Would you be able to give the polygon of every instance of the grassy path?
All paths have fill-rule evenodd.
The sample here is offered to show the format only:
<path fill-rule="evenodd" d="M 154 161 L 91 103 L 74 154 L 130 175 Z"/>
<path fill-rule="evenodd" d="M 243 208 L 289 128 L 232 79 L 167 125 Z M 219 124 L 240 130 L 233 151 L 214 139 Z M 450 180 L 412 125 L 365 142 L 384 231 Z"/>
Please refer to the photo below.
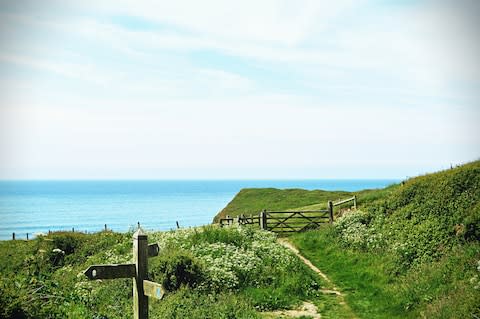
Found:
<path fill-rule="evenodd" d="M 325 313 L 321 315 L 318 313 L 318 317 L 333 318 L 357 318 L 357 317 L 345 301 L 344 295 L 324 273 L 309 260 L 303 256 L 295 246 L 285 238 L 279 238 L 278 243 L 290 250 L 307 266 L 324 280 L 329 286 L 325 289 L 320 290 L 324 295 L 318 301 L 320 308 L 325 310 Z M 336 299 L 332 301 L 332 295 Z"/>

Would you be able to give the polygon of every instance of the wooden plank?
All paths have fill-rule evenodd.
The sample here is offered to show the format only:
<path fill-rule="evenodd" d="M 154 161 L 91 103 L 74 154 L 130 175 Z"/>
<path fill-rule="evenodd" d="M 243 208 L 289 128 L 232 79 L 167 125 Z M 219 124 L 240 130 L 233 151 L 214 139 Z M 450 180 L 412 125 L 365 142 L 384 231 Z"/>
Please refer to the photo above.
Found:
<path fill-rule="evenodd" d="M 291 220 L 311 220 L 329 218 L 329 215 L 327 214 L 319 216 L 309 216 L 305 217 L 299 216 L 293 216 L 288 219 Z M 268 220 L 271 221 L 283 220 L 285 218 L 281 217 L 269 217 Z"/>
<path fill-rule="evenodd" d="M 269 211 L 266 213 L 271 214 L 283 214 L 300 213 L 325 213 L 329 211 L 327 210 L 311 210 L 309 211 Z"/>
<path fill-rule="evenodd" d="M 135 264 L 113 264 L 111 265 L 93 265 L 88 268 L 84 273 L 88 278 L 92 280 L 99 279 L 107 279 L 126 278 L 130 278 L 135 277 L 136 271 Z"/>
<path fill-rule="evenodd" d="M 165 293 L 165 290 L 162 285 L 157 283 L 146 280 L 143 280 L 143 284 L 144 292 L 145 295 L 151 297 L 158 299 L 162 299 Z"/>
<path fill-rule="evenodd" d="M 269 224 L 269 229 L 276 228 L 293 228 L 304 227 L 308 225 L 315 225 L 320 226 L 329 223 L 328 219 L 323 222 L 314 222 L 296 223 L 280 224 L 282 223 L 274 224 Z"/>
<path fill-rule="evenodd" d="M 159 245 L 156 243 L 148 245 L 148 257 L 153 257 L 158 256 L 159 252 Z"/>
<path fill-rule="evenodd" d="M 281 234 L 291 234 L 298 233 L 300 232 L 294 231 L 273 231 L 274 233 Z"/>
<path fill-rule="evenodd" d="M 283 222 L 281 223 L 288 221 L 288 223 L 293 222 L 298 222 L 303 220 L 306 221 L 316 222 L 320 222 L 325 219 L 329 218 L 328 214 L 323 216 L 293 216 L 286 218 L 287 217 L 282 217 L 268 218 L 269 222 L 275 223 L 276 222 Z"/>
<path fill-rule="evenodd" d="M 341 205 L 348 202 L 353 201 L 357 200 L 356 199 L 355 195 L 354 197 L 349 198 L 347 199 L 341 200 L 337 202 L 333 203 L 333 206 L 336 206 Z"/>

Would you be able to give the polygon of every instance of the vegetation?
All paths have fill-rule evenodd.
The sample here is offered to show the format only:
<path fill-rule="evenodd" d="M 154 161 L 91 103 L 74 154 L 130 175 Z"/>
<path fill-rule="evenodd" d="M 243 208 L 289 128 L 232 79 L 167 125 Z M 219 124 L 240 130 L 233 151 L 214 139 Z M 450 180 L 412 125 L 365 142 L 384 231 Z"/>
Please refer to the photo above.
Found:
<path fill-rule="evenodd" d="M 163 301 L 151 301 L 150 317 L 155 318 L 259 318 L 262 311 L 294 307 L 305 300 L 319 300 L 319 289 L 327 286 L 288 250 L 276 243 L 275 234 L 252 228 L 220 228 L 215 225 L 169 232 L 155 232 L 149 234 L 149 241 L 158 243 L 162 254 L 149 260 L 149 279 L 162 283 L 168 291 Z M 65 232 L 55 233 L 29 241 L 5 241 L 0 243 L 1 262 L 0 309 L 0 318 L 130 318 L 132 314 L 132 279 L 123 279 L 89 281 L 82 273 L 89 265 L 132 262 L 132 234 L 123 234 L 104 232 L 89 235 Z"/>
<path fill-rule="evenodd" d="M 475 162 L 458 168 L 415 178 L 378 192 L 366 192 L 360 195 L 361 209 L 355 212 L 346 213 L 331 227 L 295 235 L 292 239 L 304 255 L 325 272 L 347 293 L 347 301 L 355 312 L 362 318 L 453 318 L 480 317 L 480 283 L 480 247 L 479 243 L 480 211 L 480 162 Z"/>
<path fill-rule="evenodd" d="M 289 239 L 340 288 L 348 305 L 341 304 L 338 297 L 321 293 L 321 289 L 332 289 L 331 284 L 323 281 L 287 250 L 278 244 L 274 234 L 249 227 L 234 227 L 222 228 L 211 226 L 174 231 L 149 233 L 149 241 L 159 243 L 160 256 L 149 259 L 149 276 L 151 280 L 162 283 L 168 291 L 164 300 L 150 302 L 150 318 L 271 318 L 271 310 L 293 308 L 305 301 L 313 302 L 325 318 L 480 318 L 480 161 L 453 169 L 419 177 L 379 190 L 367 190 L 354 193 L 294 190 L 256 189 L 242 190 L 216 218 L 226 215 L 250 214 L 266 208 L 283 210 L 324 208 L 327 201 L 357 195 L 359 208 L 354 212 L 346 206 L 336 209 L 336 222 L 316 230 L 293 235 Z M 123 263 L 132 261 L 132 233 L 123 234 L 108 232 L 89 234 L 61 232 L 27 241 L 0 241 L 0 318 L 130 318 L 132 314 L 132 280 L 126 279 L 88 281 L 82 272 L 91 264 Z"/>

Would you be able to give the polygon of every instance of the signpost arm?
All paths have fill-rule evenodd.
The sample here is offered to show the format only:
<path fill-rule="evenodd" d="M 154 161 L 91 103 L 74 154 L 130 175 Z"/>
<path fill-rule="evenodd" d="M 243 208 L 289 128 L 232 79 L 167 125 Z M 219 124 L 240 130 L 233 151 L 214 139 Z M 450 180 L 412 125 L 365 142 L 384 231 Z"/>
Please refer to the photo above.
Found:
<path fill-rule="evenodd" d="M 147 255 L 148 249 L 147 240 L 147 236 L 140 227 L 133 235 L 133 251 L 134 259 L 136 266 L 136 275 L 133 280 L 133 298 L 134 300 L 133 305 L 134 319 L 148 319 L 148 297 L 144 293 L 143 281 L 147 278 Z"/>

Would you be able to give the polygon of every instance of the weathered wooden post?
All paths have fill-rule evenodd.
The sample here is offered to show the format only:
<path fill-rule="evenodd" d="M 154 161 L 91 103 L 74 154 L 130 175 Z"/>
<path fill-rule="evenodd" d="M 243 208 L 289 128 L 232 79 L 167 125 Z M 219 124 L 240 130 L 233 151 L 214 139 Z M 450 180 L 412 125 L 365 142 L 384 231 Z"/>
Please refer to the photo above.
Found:
<path fill-rule="evenodd" d="M 29 233 L 26 233 L 26 239 L 28 242 L 29 238 Z"/>
<path fill-rule="evenodd" d="M 107 231 L 107 224 L 104 224 L 104 231 Z"/>
<path fill-rule="evenodd" d="M 177 229 L 180 229 L 179 223 L 177 220 L 176 223 Z"/>
<path fill-rule="evenodd" d="M 12 240 L 15 240 L 15 232 L 13 232 L 12 235 Z"/>
<path fill-rule="evenodd" d="M 259 218 L 260 228 L 264 230 L 267 230 L 267 219 L 266 210 L 264 209 L 260 214 Z"/>
<path fill-rule="evenodd" d="M 243 214 L 242 213 L 239 217 L 241 218 L 239 220 L 242 225 L 243 225 L 247 224 L 245 215 Z"/>
<path fill-rule="evenodd" d="M 353 197 L 353 207 L 356 211 L 357 207 L 357 198 L 355 194 Z"/>
<path fill-rule="evenodd" d="M 158 244 L 147 245 L 147 236 L 140 227 L 133 235 L 133 253 L 135 264 L 92 265 L 83 273 L 90 279 L 105 279 L 128 278 L 133 278 L 133 307 L 134 319 L 148 319 L 148 297 L 152 297 L 160 299 L 164 296 L 164 289 L 160 284 L 153 282 L 147 280 L 147 258 L 157 256 L 159 252 L 159 248 Z"/>
<path fill-rule="evenodd" d="M 332 201 L 328 201 L 328 205 L 329 219 L 330 224 L 332 224 L 334 219 L 333 214 L 333 203 Z"/>
<path fill-rule="evenodd" d="M 143 281 L 147 276 L 147 236 L 140 227 L 133 235 L 133 251 L 134 261 L 136 265 L 136 276 L 133 280 L 134 282 L 133 292 L 134 306 L 134 319 L 148 319 L 148 297 L 144 295 Z"/>

